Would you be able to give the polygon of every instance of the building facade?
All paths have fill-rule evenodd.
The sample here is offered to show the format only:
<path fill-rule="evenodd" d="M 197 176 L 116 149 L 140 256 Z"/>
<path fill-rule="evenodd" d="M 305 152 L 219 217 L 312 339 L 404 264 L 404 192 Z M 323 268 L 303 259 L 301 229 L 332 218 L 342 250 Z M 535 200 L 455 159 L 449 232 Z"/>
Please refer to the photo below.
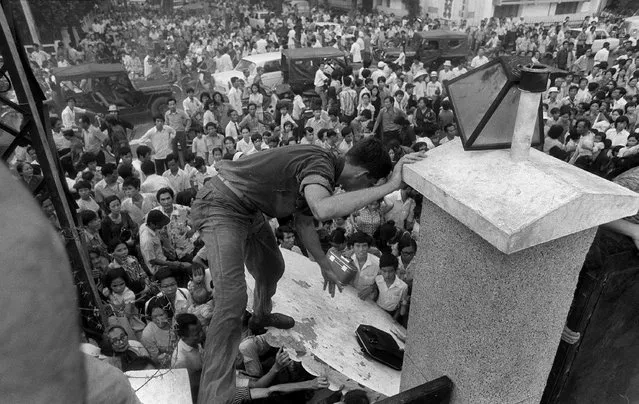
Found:
<path fill-rule="evenodd" d="M 459 21 L 464 18 L 471 23 L 477 23 L 483 19 L 493 17 L 524 17 L 525 21 L 536 22 L 542 22 L 561 21 L 569 14 L 573 20 L 598 13 L 606 6 L 608 0 L 570 1 L 553 0 L 419 0 L 423 15 L 427 14 L 432 18 L 440 18 Z M 372 6 L 377 10 L 402 16 L 407 14 L 403 0 L 372 0 Z M 346 3 L 350 0 L 329 0 L 329 3 Z"/>

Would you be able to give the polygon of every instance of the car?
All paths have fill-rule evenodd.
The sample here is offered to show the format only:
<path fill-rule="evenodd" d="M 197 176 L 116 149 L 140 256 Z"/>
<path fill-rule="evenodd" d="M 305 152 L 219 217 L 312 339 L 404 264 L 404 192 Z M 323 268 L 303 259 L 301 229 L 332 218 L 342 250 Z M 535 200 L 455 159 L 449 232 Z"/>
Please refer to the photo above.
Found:
<path fill-rule="evenodd" d="M 122 118 L 132 121 L 148 120 L 150 117 L 162 114 L 167 110 L 169 98 L 174 97 L 171 85 L 162 79 L 149 81 L 141 80 L 131 83 L 127 71 L 122 64 L 102 64 L 92 63 L 51 69 L 51 74 L 53 102 L 57 110 L 62 110 L 66 104 L 66 98 L 75 97 L 77 106 L 98 113 L 107 113 L 109 105 L 114 104 L 118 106 Z"/>
<path fill-rule="evenodd" d="M 610 43 L 609 49 L 611 51 L 619 47 L 620 43 L 619 39 L 610 36 L 607 31 L 597 28 L 595 31 L 595 37 L 591 49 L 592 52 L 595 53 L 603 48 L 603 44 L 606 42 Z M 568 30 L 568 31 L 574 39 L 582 32 L 580 28 L 572 28 Z"/>
<path fill-rule="evenodd" d="M 264 29 L 266 24 L 266 20 L 269 16 L 270 12 L 265 10 L 261 11 L 256 11 L 250 13 L 248 18 L 250 26 L 254 29 Z"/>
<path fill-rule="evenodd" d="M 273 90 L 278 85 L 282 83 L 281 60 L 281 52 L 271 52 L 267 53 L 246 56 L 240 60 L 233 70 L 229 71 L 216 73 L 212 75 L 215 83 L 215 90 L 226 96 L 231 86 L 231 79 L 234 77 L 245 79 L 244 71 L 248 71 L 250 76 L 254 75 L 258 67 L 262 67 L 264 70 L 262 77 L 262 82 L 264 87 L 269 90 Z"/>
<path fill-rule="evenodd" d="M 321 62 L 325 61 L 336 68 L 345 68 L 347 65 L 346 57 L 344 52 L 333 47 L 324 47 L 320 48 L 299 48 L 282 50 L 281 65 L 283 80 L 295 93 L 308 93 L 311 97 L 314 93 L 314 82 L 315 74 Z"/>
<path fill-rule="evenodd" d="M 458 64 L 461 60 L 466 60 L 469 54 L 469 43 L 467 34 L 462 32 L 443 30 L 434 30 L 430 31 L 416 32 L 413 37 L 404 39 L 406 42 L 404 46 L 406 58 L 406 64 L 410 65 L 414 59 L 418 59 L 430 70 L 439 68 L 446 60 L 450 60 L 454 65 Z M 376 48 L 375 53 L 377 59 L 388 63 L 396 60 L 401 52 L 401 38 L 393 38 L 385 43 L 383 48 Z"/>

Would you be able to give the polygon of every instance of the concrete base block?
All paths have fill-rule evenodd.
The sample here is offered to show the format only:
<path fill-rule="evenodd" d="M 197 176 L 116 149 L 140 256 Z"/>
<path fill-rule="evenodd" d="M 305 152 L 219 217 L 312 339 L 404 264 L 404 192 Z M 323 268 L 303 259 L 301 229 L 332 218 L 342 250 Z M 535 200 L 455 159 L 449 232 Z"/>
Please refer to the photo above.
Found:
<path fill-rule="evenodd" d="M 583 231 L 509 255 L 503 253 L 439 207 L 424 199 L 419 246 L 408 328 L 408 336 L 401 385 L 403 391 L 444 375 L 450 377 L 455 385 L 452 403 L 486 404 L 511 403 L 538 403 L 541 398 L 573 297 L 579 272 L 595 234 L 596 228 Z"/>

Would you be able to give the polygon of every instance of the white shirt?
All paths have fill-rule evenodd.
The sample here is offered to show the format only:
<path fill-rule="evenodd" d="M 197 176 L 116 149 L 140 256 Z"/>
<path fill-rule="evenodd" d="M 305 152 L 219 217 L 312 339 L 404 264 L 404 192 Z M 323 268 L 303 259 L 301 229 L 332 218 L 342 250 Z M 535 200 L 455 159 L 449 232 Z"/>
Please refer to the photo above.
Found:
<path fill-rule="evenodd" d="M 188 97 L 183 100 L 183 108 L 186 113 L 191 117 L 192 116 L 203 108 L 203 104 L 196 98 L 191 99 Z"/>
<path fill-rule="evenodd" d="M 361 63 L 362 59 L 361 52 L 361 48 L 358 42 L 354 42 L 351 46 L 350 52 L 351 54 L 353 63 Z"/>
<path fill-rule="evenodd" d="M 217 72 L 223 72 L 232 70 L 233 68 L 232 60 L 230 56 L 226 53 L 224 53 L 219 59 L 217 62 Z"/>
<path fill-rule="evenodd" d="M 375 277 L 375 282 L 379 291 L 377 302 L 378 306 L 387 311 L 393 311 L 399 308 L 399 306 L 402 301 L 406 301 L 407 297 L 408 285 L 398 277 L 396 276 L 392 284 L 389 287 L 381 274 Z"/>
<path fill-rule="evenodd" d="M 596 53 L 594 57 L 594 63 L 596 64 L 602 62 L 608 62 L 609 54 L 609 50 L 605 49 L 607 48 L 603 48 L 596 52 Z"/>
<path fill-rule="evenodd" d="M 387 195 L 384 200 L 387 206 L 391 206 L 393 208 L 385 214 L 385 221 L 393 220 L 396 226 L 404 230 L 404 221 L 412 214 L 415 207 L 415 201 L 411 198 L 407 198 L 404 202 L 402 199 L 401 190 L 397 190 Z"/>
<path fill-rule="evenodd" d="M 63 128 L 68 129 L 73 128 L 76 124 L 76 111 L 83 115 L 87 110 L 76 107 L 72 109 L 68 106 L 61 112 L 61 117 L 63 125 Z"/>
<path fill-rule="evenodd" d="M 150 193 L 155 195 L 161 188 L 167 187 L 172 189 L 171 184 L 168 179 L 162 176 L 155 174 L 151 174 L 153 175 L 149 175 L 141 185 L 140 192 L 145 193 Z"/>
<path fill-rule="evenodd" d="M 256 45 L 257 53 L 266 53 L 266 50 L 268 43 L 265 39 L 261 38 L 260 39 L 256 41 Z"/>
<path fill-rule="evenodd" d="M 241 133 L 239 127 L 239 123 L 230 120 L 225 129 L 225 136 L 230 137 L 228 136 L 235 138 L 233 139 L 237 139 Z"/>
<path fill-rule="evenodd" d="M 471 68 L 476 68 L 481 66 L 489 62 L 489 59 L 485 56 L 481 56 L 481 57 L 478 55 L 473 58 L 471 62 Z"/>
<path fill-rule="evenodd" d="M 299 120 L 306 107 L 301 96 L 302 95 L 296 94 L 293 100 L 293 106 L 291 116 L 295 119 Z"/>
<path fill-rule="evenodd" d="M 246 153 L 250 151 L 253 147 L 253 143 L 251 139 L 249 137 L 249 141 L 247 143 L 244 139 L 240 139 L 236 144 L 236 150 Z"/>
<path fill-rule="evenodd" d="M 610 147 L 621 146 L 625 146 L 629 135 L 629 132 L 625 129 L 619 132 L 614 128 L 610 128 L 606 133 L 606 139 L 610 139 L 612 143 Z"/>
<path fill-rule="evenodd" d="M 328 78 L 324 73 L 324 72 L 319 69 L 318 69 L 315 74 L 314 85 L 316 87 L 320 87 L 324 86 L 325 80 L 329 79 Z"/>
<path fill-rule="evenodd" d="M 165 171 L 162 176 L 168 180 L 170 184 L 172 189 L 177 193 L 191 188 L 190 178 L 188 174 L 182 169 L 178 169 L 177 173 L 175 175 L 169 170 Z"/>
<path fill-rule="evenodd" d="M 243 116 L 242 105 L 242 92 L 233 86 L 229 91 L 228 94 L 229 103 L 232 108 L 237 112 L 239 116 Z"/>
<path fill-rule="evenodd" d="M 176 134 L 175 130 L 171 126 L 164 125 L 161 131 L 158 131 L 155 126 L 148 130 L 140 139 L 131 141 L 130 144 L 146 144 L 150 143 L 154 153 L 154 159 L 158 159 L 160 160 L 165 159 L 168 154 L 172 153 L 172 140 Z"/>
<path fill-rule="evenodd" d="M 354 253 L 351 257 L 358 272 L 352 282 L 352 285 L 359 291 L 361 291 L 367 287 L 373 285 L 375 282 L 375 278 L 379 273 L 379 258 L 369 253 L 368 252 L 366 261 L 360 268 L 359 261 Z"/>
<path fill-rule="evenodd" d="M 171 364 L 171 368 L 184 368 L 193 371 L 197 371 L 202 369 L 202 355 L 203 351 L 201 345 L 196 348 L 189 346 L 180 339 L 172 355 Z"/>

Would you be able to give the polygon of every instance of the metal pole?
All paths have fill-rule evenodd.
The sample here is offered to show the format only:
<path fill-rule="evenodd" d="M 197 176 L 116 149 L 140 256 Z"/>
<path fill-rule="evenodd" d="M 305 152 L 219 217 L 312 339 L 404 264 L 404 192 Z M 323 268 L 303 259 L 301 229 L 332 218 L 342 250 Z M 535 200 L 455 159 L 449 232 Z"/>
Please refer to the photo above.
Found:
<path fill-rule="evenodd" d="M 90 260 L 75 225 L 73 212 L 67 198 L 66 183 L 63 185 L 63 176 L 58 168 L 59 161 L 47 133 L 48 116 L 44 117 L 46 109 L 41 100 L 35 98 L 34 91 L 40 92 L 39 88 L 32 88 L 32 84 L 25 70 L 25 65 L 28 61 L 23 49 L 18 48 L 11 29 L 10 21 L 6 14 L 10 13 L 6 0 L 1 0 L 0 21 L 1 30 L 0 41 L 0 49 L 15 92 L 23 115 L 25 119 L 26 125 L 30 125 L 31 140 L 41 166 L 45 182 L 51 192 L 51 197 L 60 224 L 68 233 L 67 251 L 71 262 L 82 267 L 82 279 L 88 283 L 93 303 L 99 311 L 103 328 L 108 323 L 92 276 Z"/>

